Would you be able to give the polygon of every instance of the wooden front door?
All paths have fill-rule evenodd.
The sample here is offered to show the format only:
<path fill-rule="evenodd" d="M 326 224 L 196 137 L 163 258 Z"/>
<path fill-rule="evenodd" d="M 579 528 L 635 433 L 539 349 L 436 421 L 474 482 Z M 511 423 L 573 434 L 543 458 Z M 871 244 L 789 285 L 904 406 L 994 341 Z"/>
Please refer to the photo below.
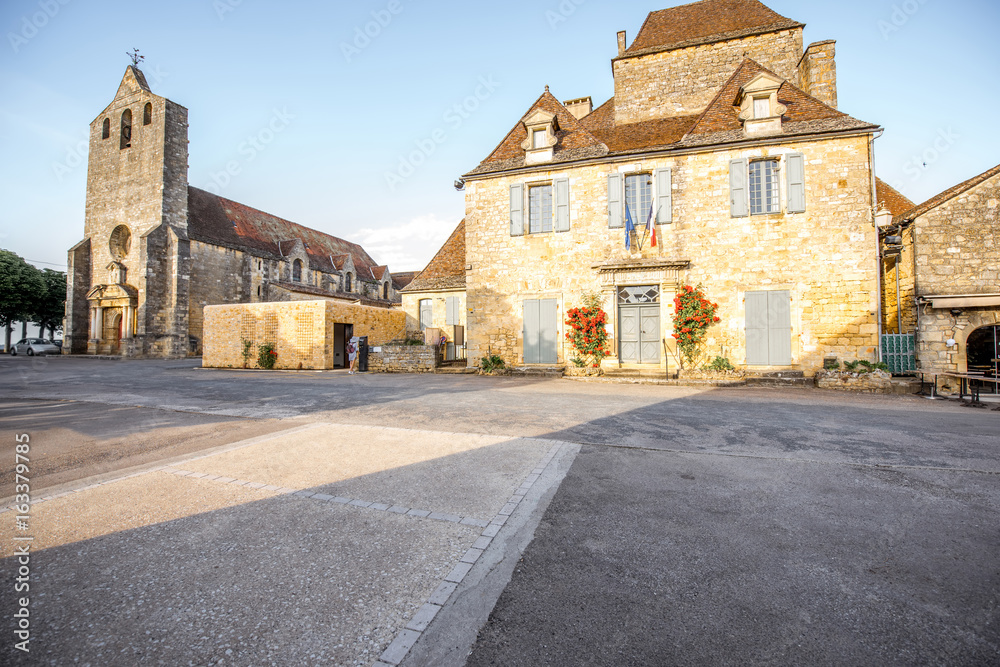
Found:
<path fill-rule="evenodd" d="M 524 300 L 523 305 L 523 355 L 525 364 L 553 364 L 557 363 L 558 308 L 556 299 L 544 299 L 542 300 Z"/>
<path fill-rule="evenodd" d="M 786 366 L 792 364 L 791 347 L 791 333 L 790 292 L 786 290 L 747 292 L 745 299 L 747 366 Z"/>
<path fill-rule="evenodd" d="M 618 302 L 619 320 L 618 325 L 619 359 L 621 363 L 648 364 L 660 364 L 661 333 L 659 296 L 660 291 L 658 286 L 640 286 L 638 287 L 623 287 L 618 289 Z"/>

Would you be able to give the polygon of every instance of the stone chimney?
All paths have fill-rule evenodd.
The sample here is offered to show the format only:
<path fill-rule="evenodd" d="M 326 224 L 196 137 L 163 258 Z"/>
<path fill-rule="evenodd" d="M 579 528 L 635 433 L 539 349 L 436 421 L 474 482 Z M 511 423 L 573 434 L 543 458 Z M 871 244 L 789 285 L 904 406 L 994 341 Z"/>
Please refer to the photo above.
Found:
<path fill-rule="evenodd" d="M 617 33 L 618 49 L 618 54 L 619 56 L 623 55 L 626 50 L 626 31 L 620 31 Z"/>
<path fill-rule="evenodd" d="M 578 120 L 589 114 L 593 111 L 592 97 L 586 97 L 570 100 L 563 103 L 569 112 Z"/>
<path fill-rule="evenodd" d="M 838 104 L 837 93 L 837 82 L 835 58 L 835 40 L 827 40 L 810 44 L 805 51 L 798 65 L 800 86 L 803 91 L 836 109 Z"/>

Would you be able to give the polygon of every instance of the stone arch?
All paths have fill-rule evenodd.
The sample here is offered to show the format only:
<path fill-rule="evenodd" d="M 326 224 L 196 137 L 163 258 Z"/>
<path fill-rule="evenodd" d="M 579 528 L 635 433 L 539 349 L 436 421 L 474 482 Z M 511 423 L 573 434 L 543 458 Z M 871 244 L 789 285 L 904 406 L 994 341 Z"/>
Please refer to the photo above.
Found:
<path fill-rule="evenodd" d="M 352 281 L 352 275 L 350 272 L 346 272 L 344 279 L 344 291 L 349 293 L 353 291 L 352 286 L 353 288 Z"/>
<path fill-rule="evenodd" d="M 968 372 L 968 366 L 967 343 L 969 336 L 975 331 L 983 327 L 996 325 L 1000 324 L 1000 311 L 988 311 L 986 312 L 973 312 L 968 314 L 968 324 L 960 330 L 956 329 L 954 333 L 954 338 L 957 345 L 956 364 L 958 373 L 964 373 Z"/>
<path fill-rule="evenodd" d="M 102 139 L 108 139 L 110 136 L 110 118 L 104 118 L 102 126 Z"/>
<path fill-rule="evenodd" d="M 147 102 L 144 107 L 143 116 L 143 125 L 150 125 L 152 120 L 152 104 Z"/>
<path fill-rule="evenodd" d="M 383 286 L 383 293 L 382 298 L 385 300 L 389 300 L 389 283 L 384 281 Z"/>
<path fill-rule="evenodd" d="M 302 282 L 302 270 L 303 264 L 300 259 L 294 259 L 292 266 L 292 282 Z"/>

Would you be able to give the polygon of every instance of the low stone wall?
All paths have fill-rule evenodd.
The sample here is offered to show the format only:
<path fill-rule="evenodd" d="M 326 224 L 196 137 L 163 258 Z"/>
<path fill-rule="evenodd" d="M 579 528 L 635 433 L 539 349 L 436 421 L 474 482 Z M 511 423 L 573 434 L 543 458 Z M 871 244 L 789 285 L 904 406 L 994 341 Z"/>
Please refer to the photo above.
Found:
<path fill-rule="evenodd" d="M 820 388 L 870 393 L 889 394 L 893 393 L 891 375 L 883 371 L 876 371 L 869 373 L 854 373 L 842 371 L 817 371 L 815 378 L 816 386 Z"/>
<path fill-rule="evenodd" d="M 382 345 L 377 352 L 370 350 L 368 361 L 368 371 L 376 373 L 433 373 L 436 367 L 437 349 L 433 346 L 411 345 Z"/>

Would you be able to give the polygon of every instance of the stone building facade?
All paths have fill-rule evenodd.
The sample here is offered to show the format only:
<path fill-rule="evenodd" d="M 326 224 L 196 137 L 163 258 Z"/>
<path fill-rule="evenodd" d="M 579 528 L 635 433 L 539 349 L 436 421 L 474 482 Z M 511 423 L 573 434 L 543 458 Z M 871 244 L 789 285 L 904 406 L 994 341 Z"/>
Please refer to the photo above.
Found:
<path fill-rule="evenodd" d="M 613 343 L 605 366 L 663 367 L 672 353 L 672 301 L 680 286 L 701 284 L 708 297 L 719 304 L 720 323 L 710 329 L 706 351 L 752 369 L 797 369 L 812 374 L 829 355 L 845 360 L 876 358 L 878 339 L 879 272 L 874 210 L 876 202 L 872 141 L 879 128 L 836 110 L 836 74 L 832 41 L 802 49 L 802 24 L 779 16 L 755 0 L 708 0 L 651 14 L 630 48 L 619 34 L 619 57 L 614 60 L 615 97 L 593 111 L 587 97 L 562 104 L 546 89 L 495 150 L 466 176 L 466 278 L 470 364 L 492 350 L 513 364 L 563 364 L 573 355 L 565 343 L 565 311 L 581 304 L 584 293 L 600 292 Z"/>
<path fill-rule="evenodd" d="M 902 245 L 899 261 L 904 278 L 900 287 L 903 320 L 916 334 L 916 355 L 919 370 L 927 372 L 978 372 L 997 377 L 1000 354 L 1000 165 L 951 188 L 895 217 L 892 226 L 882 232 L 884 248 L 888 236 L 901 237 Z"/>
<path fill-rule="evenodd" d="M 455 347 L 450 348 L 452 354 L 461 358 L 466 340 L 467 310 L 466 283 L 466 223 L 463 219 L 428 265 L 402 291 L 402 303 L 406 316 L 406 328 L 411 335 L 433 328 L 441 330 Z"/>
<path fill-rule="evenodd" d="M 64 353 L 170 357 L 198 354 L 202 351 L 204 306 L 210 305 L 322 298 L 391 308 L 400 304 L 399 285 L 386 266 L 379 266 L 362 247 L 188 185 L 188 129 L 186 108 L 153 93 L 139 68 L 128 67 L 113 102 L 91 123 L 84 239 L 69 251 Z"/>

